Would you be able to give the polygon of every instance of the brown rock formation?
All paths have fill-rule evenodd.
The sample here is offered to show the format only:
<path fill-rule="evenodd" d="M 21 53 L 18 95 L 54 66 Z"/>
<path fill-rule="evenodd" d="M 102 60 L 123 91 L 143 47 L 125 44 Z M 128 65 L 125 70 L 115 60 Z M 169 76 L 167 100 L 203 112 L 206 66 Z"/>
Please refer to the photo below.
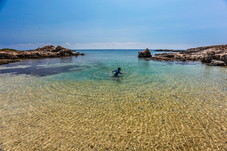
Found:
<path fill-rule="evenodd" d="M 181 51 L 178 53 L 170 53 L 156 54 L 155 57 L 150 58 L 153 60 L 165 60 L 163 61 L 169 60 L 188 61 L 200 61 L 206 63 L 211 63 L 211 65 L 225 65 L 227 64 L 227 45 L 214 45 L 216 46 L 211 46 L 192 48 L 188 49 L 185 51 Z M 216 62 L 218 61 L 222 61 L 222 62 Z M 217 61 L 212 61 L 215 60 Z M 222 63 L 223 62 L 224 62 L 224 64 Z"/>
<path fill-rule="evenodd" d="M 0 61 L 6 63 L 11 61 L 7 60 L 9 61 L 3 61 L 3 59 L 12 59 L 11 62 L 14 59 L 21 59 L 40 58 L 48 58 L 61 57 L 74 56 L 83 55 L 85 54 L 76 53 L 72 53 L 74 52 L 70 49 L 67 49 L 63 47 L 59 46 L 56 47 L 56 48 L 52 45 L 50 46 L 45 46 L 41 48 L 33 49 L 35 50 L 23 51 L 17 51 L 13 50 L 13 51 L 9 49 L 5 49 L 1 51 L 0 52 Z"/>
<path fill-rule="evenodd" d="M 144 58 L 148 58 L 152 57 L 152 56 L 149 49 L 147 47 L 145 50 L 138 52 L 138 57 Z"/>

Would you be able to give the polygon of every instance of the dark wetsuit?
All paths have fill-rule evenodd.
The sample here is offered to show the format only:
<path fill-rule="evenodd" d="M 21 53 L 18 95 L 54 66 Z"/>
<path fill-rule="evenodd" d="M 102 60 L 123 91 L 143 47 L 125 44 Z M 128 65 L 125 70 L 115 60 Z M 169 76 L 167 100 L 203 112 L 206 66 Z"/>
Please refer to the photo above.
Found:
<path fill-rule="evenodd" d="M 118 76 L 118 74 L 122 74 L 120 71 L 116 70 L 114 70 L 115 72 L 114 76 Z"/>

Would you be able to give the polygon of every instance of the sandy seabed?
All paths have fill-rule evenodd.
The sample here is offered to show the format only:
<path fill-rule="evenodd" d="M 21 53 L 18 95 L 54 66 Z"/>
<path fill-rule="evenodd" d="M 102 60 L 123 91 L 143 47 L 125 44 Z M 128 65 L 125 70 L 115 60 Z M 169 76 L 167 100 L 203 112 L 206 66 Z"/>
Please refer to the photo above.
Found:
<path fill-rule="evenodd" d="M 204 87 L 202 83 L 189 84 L 184 82 L 166 83 L 162 86 L 159 81 L 144 85 L 138 83 L 122 84 L 118 84 L 114 81 L 50 81 L 26 75 L 12 76 L 9 75 L 1 76 L 0 89 L 0 143 L 0 150 L 227 150 L 227 97 L 225 88 L 221 92 L 219 86 L 213 83 L 214 87 L 209 89 Z"/>

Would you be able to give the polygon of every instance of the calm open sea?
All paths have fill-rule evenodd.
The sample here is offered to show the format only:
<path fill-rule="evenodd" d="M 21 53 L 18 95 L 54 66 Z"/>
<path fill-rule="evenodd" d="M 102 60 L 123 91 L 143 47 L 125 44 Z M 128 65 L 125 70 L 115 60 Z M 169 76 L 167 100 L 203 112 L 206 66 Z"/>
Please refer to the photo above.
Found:
<path fill-rule="evenodd" d="M 139 49 L 127 50 L 118 50 L 77 50 L 88 55 L 75 57 L 43 59 L 32 59 L 0 66 L 0 150 L 105 150 L 216 150 L 223 150 L 227 148 L 227 68 L 210 66 L 197 62 L 170 62 L 148 61 L 137 57 Z M 120 66 L 125 73 L 119 77 L 113 77 L 112 70 L 116 70 Z M 155 51 L 151 51 L 153 55 Z"/>

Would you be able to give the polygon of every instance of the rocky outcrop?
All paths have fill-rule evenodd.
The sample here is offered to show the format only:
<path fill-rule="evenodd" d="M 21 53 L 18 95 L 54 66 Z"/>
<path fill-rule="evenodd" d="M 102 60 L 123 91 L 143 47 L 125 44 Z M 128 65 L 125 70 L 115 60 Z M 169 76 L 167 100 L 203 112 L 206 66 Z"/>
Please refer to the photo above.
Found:
<path fill-rule="evenodd" d="M 10 51 L 10 49 L 5 49 L 1 51 L 0 52 L 0 61 L 5 63 L 9 62 L 7 63 L 11 62 L 9 60 L 6 62 L 7 61 L 3 61 L 3 59 L 12 59 L 11 61 L 13 61 L 13 59 L 24 59 L 39 58 L 48 58 L 61 57 L 74 56 L 83 55 L 85 54 L 75 53 L 70 49 L 65 48 L 61 46 L 57 46 L 56 48 L 52 45 L 50 46 L 45 46 L 41 48 L 33 49 L 35 50 L 23 51 Z"/>
<path fill-rule="evenodd" d="M 143 58 L 148 58 L 152 57 L 150 50 L 147 48 L 145 50 L 138 52 L 138 57 Z"/>
<path fill-rule="evenodd" d="M 213 46 L 210 46 L 194 48 L 187 49 L 186 51 L 181 51 L 178 53 L 168 53 L 156 54 L 155 57 L 150 58 L 153 60 L 161 60 L 165 61 L 168 60 L 173 61 L 171 60 L 184 61 L 200 61 L 205 63 L 209 63 L 211 65 L 220 65 L 222 66 L 227 64 L 227 45 L 217 45 Z"/>
<path fill-rule="evenodd" d="M 29 58 L 45 58 L 56 57 L 73 56 L 77 56 L 81 54 L 79 53 L 72 53 L 74 52 L 70 49 L 67 49 L 63 47 L 59 46 L 56 47 L 56 48 L 53 46 L 44 46 L 46 47 L 38 48 L 33 50 L 25 51 L 0 51 L 0 59 L 12 59 Z"/>

